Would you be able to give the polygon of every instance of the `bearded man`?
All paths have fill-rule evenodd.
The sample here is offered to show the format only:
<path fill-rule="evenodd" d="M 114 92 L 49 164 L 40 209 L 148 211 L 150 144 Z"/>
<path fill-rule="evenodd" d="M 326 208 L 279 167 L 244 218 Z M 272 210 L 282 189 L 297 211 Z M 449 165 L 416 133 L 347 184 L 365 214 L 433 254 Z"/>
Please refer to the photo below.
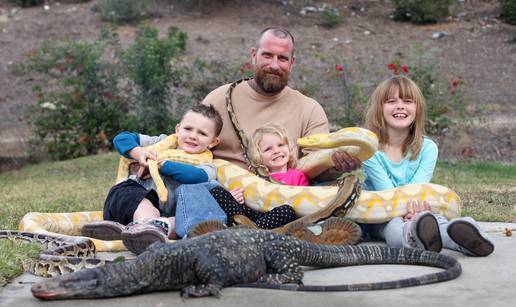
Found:
<path fill-rule="evenodd" d="M 247 169 L 247 165 L 241 145 L 241 140 L 235 131 L 230 114 L 227 110 L 227 98 L 229 98 L 233 111 L 233 121 L 237 121 L 240 128 L 248 139 L 257 128 L 269 123 L 283 126 L 287 131 L 289 137 L 293 140 L 314 134 L 329 132 L 328 121 L 323 109 L 317 101 L 304 95 L 288 86 L 289 77 L 295 62 L 294 51 L 294 38 L 290 32 L 282 28 L 271 27 L 263 30 L 260 35 L 256 47 L 252 48 L 251 53 L 253 68 L 253 78 L 235 85 L 227 84 L 216 89 L 206 96 L 202 103 L 213 105 L 222 116 L 224 124 L 220 136 L 220 144 L 213 149 L 214 157 L 229 161 Z M 361 166 L 361 161 L 343 152 L 337 152 L 332 157 L 335 165 L 334 169 L 329 171 L 319 178 L 329 179 L 337 174 L 354 170 Z M 314 177 L 321 174 L 313 174 Z"/>

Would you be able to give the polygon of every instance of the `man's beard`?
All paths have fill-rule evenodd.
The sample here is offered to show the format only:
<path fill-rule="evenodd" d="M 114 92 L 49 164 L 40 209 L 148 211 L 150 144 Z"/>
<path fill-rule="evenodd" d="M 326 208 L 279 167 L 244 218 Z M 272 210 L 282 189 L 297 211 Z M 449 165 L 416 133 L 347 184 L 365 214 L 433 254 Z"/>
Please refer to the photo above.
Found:
<path fill-rule="evenodd" d="M 264 71 L 263 69 L 255 69 L 254 76 L 255 74 L 255 80 L 257 84 L 263 91 L 267 93 L 272 94 L 278 93 L 282 91 L 288 83 L 288 75 L 280 71 L 276 72 L 276 73 Z"/>

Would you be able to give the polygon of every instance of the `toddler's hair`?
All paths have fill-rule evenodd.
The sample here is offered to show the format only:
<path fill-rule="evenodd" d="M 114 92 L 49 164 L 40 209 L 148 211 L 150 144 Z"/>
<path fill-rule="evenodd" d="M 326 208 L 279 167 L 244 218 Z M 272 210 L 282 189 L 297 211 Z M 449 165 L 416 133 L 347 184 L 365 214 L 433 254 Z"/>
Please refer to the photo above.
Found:
<path fill-rule="evenodd" d="M 414 121 L 410 128 L 410 132 L 403 146 L 403 155 L 410 153 L 410 160 L 416 159 L 420 152 L 422 145 L 425 132 L 426 106 L 426 102 L 418 86 L 410 79 L 404 76 L 393 76 L 380 84 L 373 92 L 367 106 L 367 110 L 365 118 L 365 127 L 378 135 L 380 146 L 388 144 L 389 140 L 387 130 L 387 125 L 383 113 L 383 104 L 393 97 L 397 89 L 400 99 L 411 99 L 416 105 L 416 113 Z"/>
<path fill-rule="evenodd" d="M 250 158 L 258 164 L 261 169 L 268 171 L 268 170 L 263 163 L 260 152 L 259 148 L 259 144 L 265 134 L 272 134 L 277 136 L 285 142 L 289 148 L 290 152 L 290 156 L 287 165 L 290 168 L 295 168 L 297 161 L 297 148 L 288 136 L 286 131 L 284 127 L 278 125 L 272 124 L 267 124 L 257 129 L 256 129 L 252 136 L 252 141 L 250 145 Z"/>
<path fill-rule="evenodd" d="M 213 121 L 215 125 L 215 136 L 219 136 L 223 126 L 223 121 L 220 114 L 213 106 L 213 105 L 196 104 L 186 111 L 185 114 L 190 111 L 196 113 L 200 114 L 209 119 Z"/>

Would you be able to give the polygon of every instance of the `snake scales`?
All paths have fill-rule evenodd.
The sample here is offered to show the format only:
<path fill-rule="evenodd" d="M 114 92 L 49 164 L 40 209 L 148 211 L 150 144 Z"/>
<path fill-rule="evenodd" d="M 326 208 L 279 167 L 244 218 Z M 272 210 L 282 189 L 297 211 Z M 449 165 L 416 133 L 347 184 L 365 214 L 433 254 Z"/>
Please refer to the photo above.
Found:
<path fill-rule="evenodd" d="M 0 231 L 0 238 L 15 238 L 35 241 L 46 244 L 48 249 L 39 255 L 29 268 L 34 274 L 44 276 L 54 276 L 88 267 L 103 265 L 106 261 L 93 258 L 95 251 L 122 251 L 126 249 L 121 241 L 104 241 L 82 237 L 78 237 L 84 224 L 102 219 L 102 210 L 92 212 L 52 213 L 31 212 L 25 215 L 19 225 L 20 232 Z M 244 187 L 246 204 L 256 210 L 268 211 L 277 206 L 287 203 L 291 204 L 299 215 L 306 215 L 316 211 L 332 201 L 338 190 L 337 186 L 315 186 L 310 187 L 290 186 L 269 182 L 240 167 L 220 159 L 212 159 L 217 168 L 217 181 L 226 188 Z M 348 211 L 346 216 L 358 222 L 373 223 L 385 222 L 396 216 L 404 216 L 407 212 L 406 202 L 411 199 L 425 200 L 430 203 L 433 211 L 440 213 L 449 218 L 460 216 L 461 203 L 457 194 L 448 188 L 434 184 L 414 184 L 381 192 L 363 191 L 353 208 Z M 322 147 L 338 146 L 355 154 L 363 160 L 369 157 L 376 148 L 376 136 L 367 130 L 359 128 L 346 128 L 329 135 L 316 135 L 297 141 L 301 146 Z M 177 146 L 175 136 L 171 135 L 151 148 L 158 153 L 158 161 L 169 159 L 196 164 L 211 162 L 211 152 L 200 155 L 188 155 L 179 150 L 173 149 Z M 331 167 L 331 153 L 338 148 L 327 148 L 312 153 L 300 161 L 301 167 L 308 171 L 310 167 Z M 117 181 L 123 180 L 127 176 L 131 160 L 121 156 Z M 166 189 L 158 183 L 158 194 L 166 199 Z M 151 174 L 158 175 L 158 162 L 151 167 Z"/>
<path fill-rule="evenodd" d="M 287 203 L 291 204 L 299 215 L 306 215 L 314 212 L 323 207 L 334 198 L 338 190 L 338 186 L 319 186 L 305 187 L 281 185 L 269 182 L 256 176 L 250 172 L 226 161 L 214 158 L 213 162 L 217 167 L 217 181 L 226 188 L 244 187 L 246 204 L 256 210 L 267 211 L 277 206 Z M 407 212 L 407 201 L 413 199 L 428 201 L 433 211 L 444 215 L 449 219 L 460 216 L 461 203 L 459 198 L 455 192 L 446 187 L 434 184 L 410 184 L 402 187 L 384 191 L 362 191 L 354 207 L 347 212 L 347 217 L 359 222 L 370 223 L 379 223 L 387 221 L 397 216 L 404 216 Z M 42 213 L 34 212 L 26 214 L 20 223 L 19 230 L 33 233 L 79 235 L 83 224 L 102 219 L 102 211 L 94 212 L 56 213 Z M 367 130 L 358 128 L 346 128 L 330 135 L 313 136 L 299 141 L 303 145 L 315 146 L 316 142 L 324 139 L 318 146 L 328 146 L 332 143 L 341 141 L 355 152 L 364 152 L 360 149 L 365 147 L 369 139 L 370 148 L 374 146 L 376 138 Z M 175 159 L 179 161 L 195 163 L 206 163 L 211 158 L 210 154 L 198 156 L 184 155 L 183 152 L 170 149 L 176 146 L 176 137 L 172 135 L 152 147 L 158 152 L 158 159 Z M 302 165 L 321 167 L 319 163 L 331 163 L 330 155 L 334 149 L 323 149 L 309 155 L 301 161 Z M 126 249 L 120 241 L 111 241 L 93 240 L 98 251 L 120 251 Z M 127 175 L 131 160 L 121 157 L 117 181 L 123 180 Z M 163 189 L 159 193 L 163 198 Z"/>
<path fill-rule="evenodd" d="M 102 266 L 111 261 L 95 258 L 96 252 L 95 245 L 91 239 L 84 237 L 76 237 L 56 234 L 52 235 L 16 231 L 0 230 L 0 238 L 24 240 L 44 245 L 46 249 L 27 264 L 25 266 L 26 270 L 36 275 L 46 277 L 54 277 L 86 268 Z"/>
<path fill-rule="evenodd" d="M 171 135 L 160 142 L 151 146 L 151 150 L 157 153 L 158 161 L 149 160 L 149 171 L 156 185 L 159 198 L 164 202 L 167 198 L 167 190 L 159 174 L 158 166 L 161 161 L 168 160 L 193 164 L 214 163 L 217 167 L 217 181 L 228 190 L 243 186 L 246 205 L 256 210 L 267 211 L 286 203 L 290 204 L 300 216 L 304 216 L 315 212 L 329 204 L 338 193 L 338 186 L 313 186 L 309 187 L 289 186 L 267 180 L 269 175 L 264 174 L 247 157 L 247 142 L 236 118 L 232 116 L 232 124 L 240 138 L 245 158 L 257 175 L 221 159 L 213 159 L 211 152 L 195 155 L 191 155 L 177 149 L 177 140 L 175 135 Z M 95 255 L 94 251 L 120 251 L 126 249 L 120 241 L 107 241 L 85 238 L 76 238 L 84 224 L 102 219 L 102 211 L 89 212 L 59 213 L 42 213 L 34 212 L 26 214 L 20 223 L 19 230 L 35 234 L 3 232 L 4 237 L 15 237 L 24 239 L 51 242 L 60 247 L 49 249 L 37 257 L 36 266 L 30 270 L 39 275 L 61 274 L 67 271 L 80 269 L 88 265 L 101 265 L 102 261 L 90 258 L 82 259 L 76 257 Z M 461 202 L 456 193 L 447 187 L 434 184 L 413 184 L 385 191 L 363 191 L 353 208 L 348 211 L 346 216 L 358 222 L 369 223 L 378 223 L 385 222 L 397 216 L 404 216 L 407 212 L 407 204 L 409 200 L 423 200 L 429 203 L 433 211 L 441 214 L 450 219 L 460 216 Z M 302 158 L 297 166 L 309 176 L 334 166 L 330 156 L 337 150 L 344 150 L 364 161 L 374 154 L 378 146 L 377 137 L 370 131 L 360 128 L 346 128 L 333 133 L 314 135 L 298 140 L 298 146 L 303 147 L 320 148 Z M 121 156 L 118 170 L 117 183 L 128 177 L 129 166 L 133 161 Z M 231 99 L 231 90 L 238 82 L 230 88 L 227 99 L 228 113 L 232 114 Z M 69 250 L 75 250 L 70 255 Z"/>

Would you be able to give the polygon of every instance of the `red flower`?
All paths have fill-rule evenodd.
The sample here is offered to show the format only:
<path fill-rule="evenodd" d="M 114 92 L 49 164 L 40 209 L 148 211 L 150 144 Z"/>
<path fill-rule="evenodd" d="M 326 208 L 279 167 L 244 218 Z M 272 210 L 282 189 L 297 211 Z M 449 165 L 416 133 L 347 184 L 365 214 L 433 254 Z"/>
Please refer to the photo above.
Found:
<path fill-rule="evenodd" d="M 336 64 L 335 65 L 335 70 L 340 71 L 344 71 L 344 67 L 340 65 Z"/>
<path fill-rule="evenodd" d="M 388 66 L 388 70 L 391 70 L 396 71 L 397 69 L 397 65 L 393 63 L 390 63 Z"/>
<path fill-rule="evenodd" d="M 454 78 L 450 80 L 450 86 L 448 87 L 454 88 L 458 87 L 463 84 L 462 78 L 460 77 L 456 78 Z"/>
<path fill-rule="evenodd" d="M 34 48 L 30 49 L 27 53 L 26 56 L 31 59 L 35 57 L 36 57 L 37 53 L 38 53 L 38 49 Z"/>
<path fill-rule="evenodd" d="M 406 65 L 402 65 L 401 67 L 403 72 L 405 73 L 409 73 L 409 67 Z"/>
<path fill-rule="evenodd" d="M 59 63 L 61 64 L 58 64 L 54 67 L 61 73 L 62 73 L 67 69 L 67 65 L 64 63 Z"/>
<path fill-rule="evenodd" d="M 252 69 L 252 64 L 251 64 L 248 62 L 247 62 L 243 64 L 240 69 L 241 73 L 246 73 L 247 71 L 251 71 Z"/>
<path fill-rule="evenodd" d="M 105 92 L 102 92 L 102 97 L 107 100 L 113 100 L 114 97 L 111 92 L 107 91 L 103 91 Z"/>
<path fill-rule="evenodd" d="M 102 129 L 97 135 L 98 138 L 100 142 L 105 142 L 107 139 L 107 137 L 104 131 Z"/>
<path fill-rule="evenodd" d="M 86 135 L 82 134 L 80 136 L 79 135 L 78 144 L 82 144 L 86 142 L 88 139 L 88 137 Z"/>

